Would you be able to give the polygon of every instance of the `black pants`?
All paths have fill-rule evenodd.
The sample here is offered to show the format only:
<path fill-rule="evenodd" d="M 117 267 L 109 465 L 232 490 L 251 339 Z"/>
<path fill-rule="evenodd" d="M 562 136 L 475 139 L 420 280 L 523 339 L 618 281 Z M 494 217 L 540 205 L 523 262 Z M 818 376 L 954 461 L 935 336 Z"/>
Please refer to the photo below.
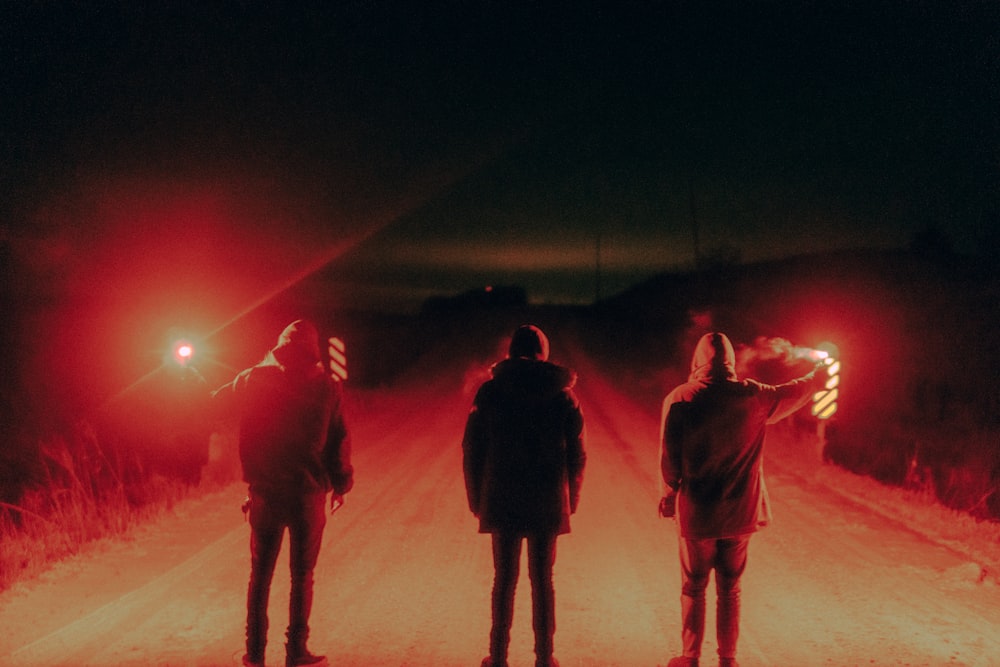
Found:
<path fill-rule="evenodd" d="M 326 522 L 324 493 L 312 493 L 303 495 L 252 493 L 249 518 L 251 529 L 251 572 L 247 598 L 247 653 L 255 661 L 263 661 L 267 639 L 268 621 L 267 610 L 271 583 L 285 528 L 288 527 L 290 548 L 289 554 L 291 583 L 289 604 L 288 651 L 295 656 L 304 652 L 309 632 L 308 623 L 313 600 L 313 573 L 320 550 L 323 530 Z"/>
<path fill-rule="evenodd" d="M 490 654 L 495 661 L 506 660 L 513 617 L 515 589 L 518 578 L 522 540 L 527 540 L 527 549 L 529 577 L 531 583 L 535 655 L 539 661 L 546 661 L 552 656 L 555 627 L 555 607 L 553 577 L 553 569 L 556 552 L 556 534 L 524 535 L 500 532 L 492 535 L 493 556 L 495 573 L 492 594 L 492 626 L 490 638 Z"/>

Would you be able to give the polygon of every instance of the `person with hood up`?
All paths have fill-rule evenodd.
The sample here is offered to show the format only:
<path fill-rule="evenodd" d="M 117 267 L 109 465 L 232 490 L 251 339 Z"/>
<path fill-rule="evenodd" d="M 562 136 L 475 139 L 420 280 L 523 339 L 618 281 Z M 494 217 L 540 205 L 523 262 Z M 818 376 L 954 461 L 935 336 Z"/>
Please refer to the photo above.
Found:
<path fill-rule="evenodd" d="M 291 585 L 286 650 L 286 667 L 326 664 L 326 657 L 311 654 L 307 648 L 313 593 L 313 573 L 319 554 L 325 522 L 325 497 L 332 490 L 331 510 L 336 509 L 353 485 L 353 470 L 350 460 L 350 442 L 342 411 L 342 386 L 326 373 L 320 357 L 319 336 L 315 325 L 298 319 L 285 328 L 274 347 L 259 364 L 245 370 L 212 394 L 222 410 L 239 415 L 239 451 L 244 480 L 249 484 L 249 521 L 251 529 L 251 572 L 247 597 L 246 651 L 242 663 L 249 667 L 263 666 L 268 626 L 267 610 L 271 581 L 286 526 L 289 532 Z"/>
<path fill-rule="evenodd" d="M 506 667 L 522 541 L 526 541 L 532 596 L 535 667 L 559 667 L 553 655 L 555 620 L 553 573 L 557 536 L 570 532 L 570 517 L 577 509 L 585 464 L 583 415 L 572 389 L 577 377 L 573 371 L 548 361 L 549 343 L 544 333 L 536 326 L 526 325 L 517 328 L 510 342 L 508 356 L 491 367 L 491 378 L 479 387 L 466 423 L 463 441 L 463 466 L 469 508 L 479 521 L 479 533 L 491 533 L 494 568 L 490 654 L 482 662 L 482 667 Z"/>
<path fill-rule="evenodd" d="M 815 369 L 801 378 L 779 385 L 764 384 L 752 379 L 737 379 L 734 347 L 724 333 L 708 333 L 696 345 L 688 381 L 673 389 L 663 401 L 661 428 L 661 472 L 666 491 L 659 508 L 661 516 L 675 517 L 680 529 L 679 549 L 682 574 L 682 633 L 683 655 L 670 660 L 667 667 L 698 667 L 704 631 L 706 607 L 705 594 L 711 570 L 715 570 L 717 601 L 717 640 L 720 667 L 735 667 L 740 618 L 740 579 L 746 566 L 750 535 L 771 520 L 762 468 L 762 455 L 766 428 L 804 406 L 826 378 Z"/>

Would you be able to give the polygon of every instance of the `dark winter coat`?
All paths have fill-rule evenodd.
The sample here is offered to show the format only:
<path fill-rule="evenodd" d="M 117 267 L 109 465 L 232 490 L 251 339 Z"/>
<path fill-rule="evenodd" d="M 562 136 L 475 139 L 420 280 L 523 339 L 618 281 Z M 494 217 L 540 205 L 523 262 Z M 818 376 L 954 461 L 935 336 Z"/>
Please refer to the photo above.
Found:
<path fill-rule="evenodd" d="M 333 491 L 343 495 L 353 487 L 353 470 L 350 460 L 350 442 L 342 411 L 342 385 L 332 380 L 319 361 L 318 345 L 310 326 L 302 336 L 303 324 L 296 321 L 282 333 L 277 345 L 262 362 L 242 372 L 231 382 L 214 392 L 215 399 L 239 414 L 239 449 L 244 479 L 253 492 L 287 494 Z"/>
<path fill-rule="evenodd" d="M 507 531 L 520 534 L 567 533 L 570 529 L 569 515 L 576 511 L 585 464 L 583 415 L 572 389 L 577 376 L 570 370 L 547 361 L 523 358 L 510 358 L 497 363 L 491 370 L 492 377 L 479 388 L 467 421 L 463 442 L 463 459 L 466 489 L 470 509 L 480 519 L 479 530 L 484 533 Z"/>
<path fill-rule="evenodd" d="M 735 353 L 729 340 L 722 334 L 706 334 L 696 345 L 688 381 L 672 390 L 663 401 L 661 440 L 661 470 L 664 483 L 677 493 L 676 514 L 682 536 L 688 538 L 722 538 L 749 534 L 770 521 L 770 513 L 762 469 L 762 457 L 766 425 L 779 421 L 805 405 L 822 380 L 814 372 L 785 384 L 769 385 L 749 379 L 738 381 L 735 370 Z"/>

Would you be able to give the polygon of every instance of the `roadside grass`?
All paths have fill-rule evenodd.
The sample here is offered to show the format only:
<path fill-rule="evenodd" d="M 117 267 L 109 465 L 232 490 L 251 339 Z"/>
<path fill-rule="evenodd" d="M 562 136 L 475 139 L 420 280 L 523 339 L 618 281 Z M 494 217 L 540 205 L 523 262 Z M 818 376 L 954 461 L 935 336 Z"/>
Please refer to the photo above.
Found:
<path fill-rule="evenodd" d="M 788 424 L 778 424 L 768 431 L 769 464 L 779 464 L 880 515 L 905 525 L 912 531 L 970 559 L 968 578 L 971 582 L 1000 585 L 1000 521 L 975 512 L 981 501 L 976 500 L 973 508 L 967 503 L 958 506 L 953 502 L 958 482 L 951 480 L 939 490 L 930 477 L 909 478 L 902 484 L 890 484 L 830 462 L 823 462 L 819 445 L 812 448 L 802 446 L 808 439 L 807 435 Z M 962 493 L 966 499 L 979 498 L 979 481 Z M 955 448 L 975 445 L 963 442 Z"/>
<path fill-rule="evenodd" d="M 18 582 L 38 576 L 56 562 L 80 552 L 85 545 L 98 539 L 127 533 L 131 528 L 181 497 L 184 492 L 180 484 L 162 478 L 152 481 L 148 490 L 149 502 L 137 505 L 129 501 L 124 491 L 111 489 L 98 496 L 81 487 L 27 491 L 18 505 L 6 504 L 0 506 L 0 592 Z"/>
<path fill-rule="evenodd" d="M 55 436 L 39 444 L 40 460 L 37 480 L 23 491 L 16 503 L 0 503 L 0 592 L 19 582 L 37 577 L 57 562 L 78 553 L 91 543 L 102 538 L 124 535 L 138 525 L 172 506 L 197 488 L 145 468 L 137 458 L 115 454 L 101 444 L 93 429 L 88 424 L 78 424 L 68 436 Z M 214 486 L 226 482 L 215 472 L 205 484 Z"/>

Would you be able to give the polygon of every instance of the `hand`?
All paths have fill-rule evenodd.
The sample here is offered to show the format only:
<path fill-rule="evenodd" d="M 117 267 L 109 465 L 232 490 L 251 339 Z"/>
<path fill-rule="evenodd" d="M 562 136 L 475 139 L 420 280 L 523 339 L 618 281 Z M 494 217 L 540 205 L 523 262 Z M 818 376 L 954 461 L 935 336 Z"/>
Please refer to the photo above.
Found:
<path fill-rule="evenodd" d="M 344 497 L 342 494 L 334 493 L 331 496 L 331 500 L 330 507 L 331 515 L 333 514 L 344 505 Z"/>
<path fill-rule="evenodd" d="M 813 383 L 819 387 L 824 387 L 830 376 L 829 371 L 829 365 L 825 359 L 818 362 L 812 372 L 813 376 Z"/>
<path fill-rule="evenodd" d="M 666 495 L 661 498 L 658 509 L 659 515 L 664 518 L 671 518 L 675 516 L 676 510 L 676 491 L 669 491 Z"/>

